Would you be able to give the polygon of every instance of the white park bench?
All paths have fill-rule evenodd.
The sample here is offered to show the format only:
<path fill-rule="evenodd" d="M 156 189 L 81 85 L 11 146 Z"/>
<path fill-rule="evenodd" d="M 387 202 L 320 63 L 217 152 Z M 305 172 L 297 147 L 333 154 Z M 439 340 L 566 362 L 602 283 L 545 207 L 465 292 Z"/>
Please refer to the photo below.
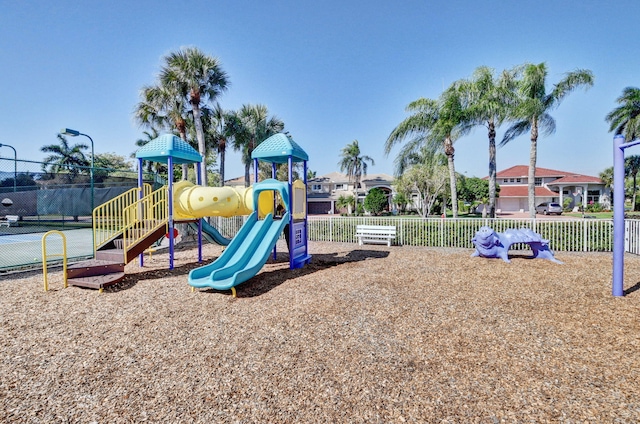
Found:
<path fill-rule="evenodd" d="M 7 215 L 3 218 L 5 219 L 0 219 L 0 226 L 4 226 L 9 227 L 18 225 L 19 217 L 20 216 L 14 215 Z"/>
<path fill-rule="evenodd" d="M 391 246 L 391 241 L 396 238 L 396 226 L 368 225 L 356 225 L 356 235 L 359 245 L 363 245 L 363 243 L 385 243 L 389 246 Z"/>

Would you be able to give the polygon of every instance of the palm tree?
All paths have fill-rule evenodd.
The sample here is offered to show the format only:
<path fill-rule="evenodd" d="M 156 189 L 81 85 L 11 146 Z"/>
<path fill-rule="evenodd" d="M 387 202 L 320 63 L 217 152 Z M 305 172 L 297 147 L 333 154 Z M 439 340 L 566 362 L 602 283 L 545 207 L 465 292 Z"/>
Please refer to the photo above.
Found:
<path fill-rule="evenodd" d="M 626 176 L 632 177 L 632 211 L 636 210 L 637 179 L 637 176 L 640 171 L 640 155 L 633 155 L 625 158 L 625 172 Z"/>
<path fill-rule="evenodd" d="M 459 82 L 453 84 L 436 100 L 421 98 L 409 104 L 406 109 L 411 115 L 399 124 L 391 133 L 385 143 L 385 154 L 388 155 L 393 146 L 399 142 L 409 139 L 408 143 L 401 152 L 401 160 L 396 159 L 396 171 L 400 168 L 404 169 L 415 161 L 415 157 L 424 149 L 431 152 L 443 151 L 447 158 L 448 166 L 453 217 L 456 218 L 458 214 L 456 177 L 454 161 L 455 150 L 453 146 L 454 141 L 462 135 L 469 131 L 470 125 L 465 125 L 468 121 Z"/>
<path fill-rule="evenodd" d="M 142 99 L 136 106 L 134 112 L 134 116 L 139 125 L 149 128 L 164 128 L 171 132 L 176 131 L 182 140 L 187 141 L 187 122 L 185 118 L 187 115 L 184 99 L 172 86 L 156 85 L 158 86 L 145 86 L 141 91 L 140 95 Z M 187 164 L 182 164 L 182 179 L 187 180 Z"/>
<path fill-rule="evenodd" d="M 218 59 L 207 55 L 196 48 L 185 48 L 167 55 L 164 59 L 166 63 L 161 72 L 160 79 L 162 85 L 174 87 L 188 102 L 191 106 L 194 121 L 199 153 L 206 159 L 207 151 L 204 132 L 201 117 L 201 107 L 208 101 L 214 101 L 221 93 L 227 89 L 228 84 L 227 75 L 222 69 Z M 203 185 L 207 186 L 207 166 L 202 166 L 201 171 L 201 180 Z"/>
<path fill-rule="evenodd" d="M 151 127 L 150 131 L 142 131 L 145 137 L 140 139 L 136 140 L 135 145 L 138 147 L 142 147 L 159 136 L 159 131 L 155 127 Z M 154 164 L 153 162 L 149 161 L 143 161 L 143 166 L 147 173 L 151 173 L 155 170 L 158 171 L 158 164 Z M 131 159 L 136 157 L 136 152 L 130 154 Z"/>
<path fill-rule="evenodd" d="M 547 93 L 546 88 L 546 80 L 548 72 L 545 62 L 537 65 L 528 64 L 523 67 L 522 75 L 518 83 L 518 89 L 519 99 L 513 110 L 511 119 L 515 121 L 506 132 L 500 144 L 501 146 L 526 132 L 530 132 L 530 160 L 528 174 L 528 206 L 531 219 L 535 219 L 535 174 L 537 158 L 537 143 L 540 130 L 545 135 L 553 134 L 556 126 L 554 119 L 549 113 L 553 108 L 557 107 L 568 94 L 577 88 L 582 87 L 588 88 L 593 85 L 594 78 L 591 71 L 579 69 L 568 73 L 559 82 L 555 84 L 551 92 Z"/>
<path fill-rule="evenodd" d="M 341 159 L 338 164 L 341 171 L 346 173 L 350 181 L 353 181 L 356 212 L 358 211 L 357 205 L 358 199 L 358 190 L 362 176 L 367 174 L 368 162 L 375 166 L 374 160 L 370 157 L 366 155 L 361 155 L 361 151 L 359 147 L 358 140 L 355 140 L 342 149 L 341 154 Z"/>
<path fill-rule="evenodd" d="M 340 195 L 336 202 L 336 206 L 338 210 L 347 209 L 347 214 L 351 214 L 351 208 L 354 204 L 354 202 L 355 198 L 351 195 L 346 196 L 344 195 Z"/>
<path fill-rule="evenodd" d="M 74 144 L 73 146 L 69 145 L 67 138 L 61 134 L 56 135 L 60 144 L 54 144 L 42 146 L 40 150 L 50 155 L 44 158 L 43 170 L 47 171 L 46 164 L 49 164 L 48 172 L 53 173 L 57 173 L 63 170 L 69 170 L 70 182 L 80 173 L 80 167 L 88 167 L 90 163 L 84 155 L 83 150 L 88 149 L 88 145 L 82 143 Z"/>
<path fill-rule="evenodd" d="M 608 167 L 599 174 L 599 178 L 603 181 L 606 188 L 612 188 L 613 186 L 613 167 Z"/>
<path fill-rule="evenodd" d="M 516 70 L 503 71 L 499 76 L 494 76 L 494 70 L 484 65 L 476 69 L 471 80 L 461 82 L 461 90 L 468 103 L 469 125 L 483 125 L 487 128 L 489 143 L 489 189 L 488 206 L 490 218 L 495 218 L 496 200 L 496 129 L 508 118 L 514 103 L 516 86 L 515 82 Z"/>
<path fill-rule="evenodd" d="M 633 87 L 627 87 L 623 90 L 623 94 L 616 100 L 620 105 L 609 113 L 605 118 L 610 124 L 610 132 L 615 131 L 615 134 L 622 134 L 628 142 L 640 137 L 640 89 Z"/>
<path fill-rule="evenodd" d="M 280 132 L 284 129 L 284 122 L 274 116 L 269 117 L 267 107 L 261 104 L 255 105 L 248 104 L 242 106 L 240 110 L 230 117 L 230 127 L 229 129 L 233 136 L 233 148 L 237 151 L 241 151 L 243 164 L 245 165 L 245 185 L 247 188 L 250 184 L 250 169 L 252 162 L 251 156 L 253 151 L 259 144 L 270 136 Z"/>
<path fill-rule="evenodd" d="M 219 103 L 216 103 L 211 111 L 211 124 L 207 129 L 214 140 L 220 160 L 219 170 L 221 185 L 224 186 L 225 176 L 225 171 L 226 149 L 228 140 L 233 136 L 233 117 L 231 113 L 223 110 Z"/>

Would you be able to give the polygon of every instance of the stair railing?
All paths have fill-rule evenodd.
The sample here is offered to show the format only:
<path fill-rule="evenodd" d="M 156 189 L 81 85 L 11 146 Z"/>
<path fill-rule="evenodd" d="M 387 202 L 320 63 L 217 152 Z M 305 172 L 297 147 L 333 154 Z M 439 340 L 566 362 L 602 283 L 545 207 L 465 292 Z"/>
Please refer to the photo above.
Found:
<path fill-rule="evenodd" d="M 168 218 L 168 194 L 167 187 L 164 186 L 130 205 L 124 208 L 122 215 L 123 219 L 123 248 L 126 253 L 133 246 L 145 238 L 148 234 L 152 233 L 162 226 L 167 224 Z"/>
<path fill-rule="evenodd" d="M 136 202 L 140 196 L 140 188 L 135 187 L 96 207 L 93 211 L 92 216 L 94 239 L 94 253 L 105 244 L 121 234 L 122 234 L 124 226 L 123 211 L 130 205 Z M 148 195 L 151 191 L 151 186 L 148 184 L 143 184 L 143 196 Z"/>

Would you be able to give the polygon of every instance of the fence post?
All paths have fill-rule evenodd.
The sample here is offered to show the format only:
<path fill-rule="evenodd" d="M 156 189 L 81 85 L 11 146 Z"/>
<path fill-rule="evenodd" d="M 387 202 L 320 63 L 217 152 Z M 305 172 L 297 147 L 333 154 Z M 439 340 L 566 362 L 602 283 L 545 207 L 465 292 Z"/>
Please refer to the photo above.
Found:
<path fill-rule="evenodd" d="M 333 217 L 331 216 L 329 216 L 329 241 L 332 242 L 333 240 Z"/>

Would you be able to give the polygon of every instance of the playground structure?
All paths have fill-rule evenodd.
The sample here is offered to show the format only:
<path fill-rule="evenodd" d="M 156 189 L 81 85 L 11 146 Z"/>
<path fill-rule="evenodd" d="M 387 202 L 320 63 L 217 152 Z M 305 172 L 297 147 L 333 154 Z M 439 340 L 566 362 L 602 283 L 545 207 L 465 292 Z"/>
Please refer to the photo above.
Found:
<path fill-rule="evenodd" d="M 306 177 L 308 156 L 291 138 L 283 134 L 276 134 L 261 143 L 253 152 L 255 182 L 253 186 L 253 203 L 256 207 L 238 233 L 218 259 L 212 263 L 190 271 L 188 282 L 194 288 L 212 288 L 220 290 L 231 290 L 235 297 L 235 287 L 255 275 L 263 266 L 272 251 L 275 260 L 276 254 L 276 243 L 283 231 L 287 232 L 290 269 L 301 268 L 310 261 L 311 257 L 308 253 L 307 234 L 307 226 Z M 259 160 L 271 163 L 272 178 L 261 182 L 257 181 Z M 288 163 L 288 182 L 282 182 L 275 179 L 277 164 Z M 303 162 L 303 180 L 293 181 L 293 166 L 294 162 Z M 276 216 L 279 204 L 282 208 L 282 217 Z"/>
<path fill-rule="evenodd" d="M 69 285 L 102 289 L 124 279 L 124 266 L 138 256 L 140 267 L 144 265 L 144 252 L 165 234 L 169 242 L 169 269 L 174 267 L 175 224 L 187 223 L 198 231 L 198 262 L 202 262 L 202 236 L 237 253 L 223 272 L 219 272 L 205 282 L 202 269 L 195 274 L 199 275 L 192 287 L 223 287 L 227 289 L 245 281 L 259 271 L 268 257 L 264 252 L 266 245 L 275 252 L 275 243 L 288 223 L 292 243 L 290 254 L 290 268 L 304 266 L 310 259 L 307 248 L 306 181 L 292 181 L 292 162 L 304 161 L 305 175 L 307 154 L 292 140 L 283 134 L 277 134 L 261 143 L 264 147 L 254 151 L 256 171 L 259 160 L 271 161 L 274 177 L 276 163 L 289 163 L 289 182 L 285 183 L 272 179 L 255 184 L 250 188 L 205 187 L 185 181 L 173 183 L 173 164 L 196 164 L 198 184 L 202 156 L 187 143 L 174 135 L 163 135 L 151 141 L 136 153 L 140 171 L 144 160 L 167 163 L 169 171 L 168 185 L 153 191 L 149 185 L 143 184 L 141 170 L 138 179 L 139 187 L 128 191 L 95 208 L 93 214 L 94 259 L 69 266 L 67 270 L 67 280 Z M 237 243 L 232 243 L 202 218 L 210 216 L 229 216 L 250 215 L 238 234 Z M 274 220 L 277 195 L 287 211 L 281 220 Z M 235 275 L 232 285 L 220 283 L 220 274 L 226 279 L 232 268 Z"/>
<path fill-rule="evenodd" d="M 478 256 L 488 258 L 500 258 L 509 264 L 508 251 L 512 244 L 523 243 L 527 244 L 531 247 L 533 254 L 533 258 L 543 258 L 557 263 L 563 264 L 555 258 L 553 253 L 549 248 L 549 240 L 542 239 L 541 235 L 527 228 L 515 229 L 508 229 L 503 233 L 498 233 L 488 226 L 482 226 L 476 233 L 472 241 L 476 248 L 471 257 Z"/>

